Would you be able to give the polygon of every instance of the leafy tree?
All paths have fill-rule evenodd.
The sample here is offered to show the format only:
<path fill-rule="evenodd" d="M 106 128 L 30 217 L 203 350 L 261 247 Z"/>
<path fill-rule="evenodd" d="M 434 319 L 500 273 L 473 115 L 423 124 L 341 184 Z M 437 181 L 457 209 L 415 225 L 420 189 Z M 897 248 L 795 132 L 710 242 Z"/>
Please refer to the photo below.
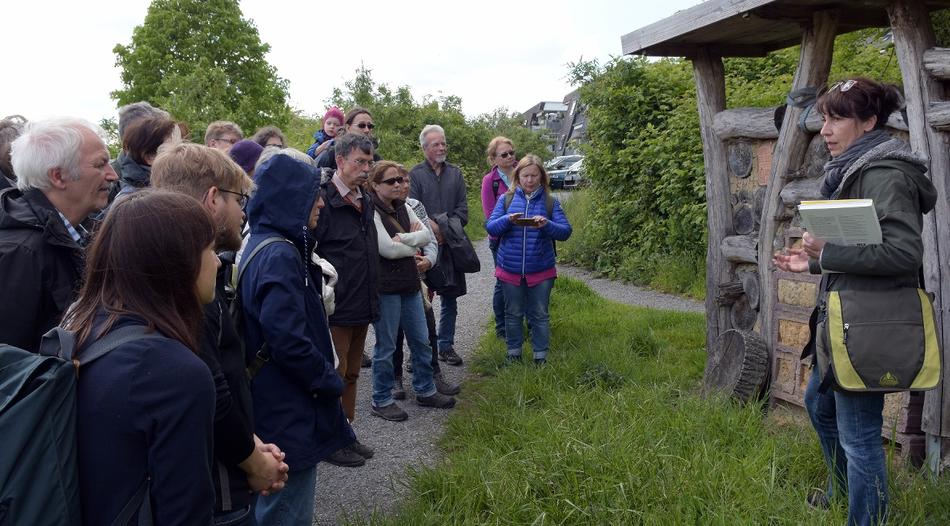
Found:
<path fill-rule="evenodd" d="M 190 125 L 193 139 L 201 141 L 208 122 L 221 119 L 235 121 L 249 133 L 264 125 L 284 126 L 291 115 L 286 103 L 288 84 L 264 58 L 271 46 L 261 42 L 255 24 L 243 17 L 237 0 L 153 0 L 142 25 L 135 27 L 130 45 L 115 45 L 116 65 L 122 68 L 122 89 L 112 92 L 112 97 L 121 105 L 144 100 L 163 108 Z"/>

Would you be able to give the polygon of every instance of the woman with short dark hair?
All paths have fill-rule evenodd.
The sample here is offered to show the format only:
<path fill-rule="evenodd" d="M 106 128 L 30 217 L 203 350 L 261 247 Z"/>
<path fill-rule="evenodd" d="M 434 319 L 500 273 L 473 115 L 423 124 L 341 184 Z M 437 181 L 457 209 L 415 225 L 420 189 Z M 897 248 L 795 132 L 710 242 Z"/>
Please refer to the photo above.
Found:
<path fill-rule="evenodd" d="M 802 248 L 776 254 L 772 262 L 782 271 L 822 273 L 817 306 L 810 321 L 811 337 L 803 355 L 816 355 L 816 339 L 822 338 L 821 329 L 827 318 L 826 300 L 830 291 L 849 290 L 876 291 L 918 286 L 918 276 L 923 260 L 922 215 L 933 209 L 937 197 L 935 188 L 925 174 L 926 162 L 912 153 L 907 143 L 890 135 L 884 128 L 890 114 L 902 107 L 903 99 L 897 87 L 860 77 L 835 83 L 819 96 L 816 106 L 824 121 L 821 132 L 832 158 L 825 166 L 825 177 L 821 190 L 823 199 L 872 199 L 883 237 L 880 244 L 849 246 L 828 243 L 805 232 Z M 851 392 L 831 386 L 822 387 L 823 380 L 813 362 L 813 371 L 805 393 L 805 405 L 817 434 L 830 475 L 826 491 L 809 494 L 808 503 L 814 507 L 827 508 L 831 499 L 848 496 L 848 525 L 880 524 L 887 520 L 888 496 L 887 469 L 881 437 L 884 396 L 881 392 Z"/>
<path fill-rule="evenodd" d="M 76 303 L 68 311 L 62 325 L 76 333 L 77 356 L 81 364 L 85 353 L 101 339 L 130 331 L 138 334 L 95 361 L 77 368 L 77 439 L 83 524 L 111 524 L 127 504 L 139 509 L 133 497 L 146 489 L 154 524 L 211 524 L 214 498 L 210 465 L 215 404 L 214 384 L 207 366 L 196 354 L 204 304 L 213 301 L 218 259 L 213 249 L 215 232 L 211 216 L 196 199 L 179 193 L 149 189 L 133 193 L 113 205 L 89 249 L 84 286 Z"/>
<path fill-rule="evenodd" d="M 176 145 L 182 142 L 182 138 L 187 136 L 188 131 L 185 125 L 164 116 L 153 116 L 144 118 L 136 121 L 127 128 L 123 137 L 122 149 L 126 154 L 121 161 L 121 175 L 120 184 L 124 194 L 136 189 L 150 186 L 150 175 L 152 163 L 159 152 L 159 148 L 166 144 Z"/>

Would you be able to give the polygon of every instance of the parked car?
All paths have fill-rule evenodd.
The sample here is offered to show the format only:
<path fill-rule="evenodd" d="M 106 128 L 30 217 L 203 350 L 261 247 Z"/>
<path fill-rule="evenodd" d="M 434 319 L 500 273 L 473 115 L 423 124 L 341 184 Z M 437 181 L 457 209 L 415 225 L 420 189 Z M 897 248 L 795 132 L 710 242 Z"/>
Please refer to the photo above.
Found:
<path fill-rule="evenodd" d="M 583 160 L 582 158 L 568 168 L 563 180 L 562 187 L 566 189 L 571 188 L 577 188 L 585 183 L 583 164 Z"/>
<path fill-rule="evenodd" d="M 563 188 L 568 169 L 579 161 L 583 159 L 582 155 L 557 156 L 546 163 L 545 168 L 549 175 L 550 183 L 552 189 Z"/>

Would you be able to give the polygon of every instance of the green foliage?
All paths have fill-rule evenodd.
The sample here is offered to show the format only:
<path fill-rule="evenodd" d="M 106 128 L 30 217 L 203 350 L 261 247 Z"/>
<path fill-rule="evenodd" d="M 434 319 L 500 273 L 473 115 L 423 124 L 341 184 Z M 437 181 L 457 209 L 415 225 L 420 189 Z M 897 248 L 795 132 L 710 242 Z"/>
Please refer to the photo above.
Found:
<path fill-rule="evenodd" d="M 236 121 L 248 134 L 265 125 L 283 126 L 290 116 L 286 102 L 288 84 L 264 58 L 271 46 L 261 42 L 256 28 L 251 21 L 244 19 L 237 0 L 153 0 L 142 25 L 136 27 L 129 45 L 115 45 L 116 65 L 122 68 L 122 88 L 113 92 L 112 97 L 121 105 L 139 101 L 147 101 L 168 111 L 178 119 L 189 123 L 194 141 L 202 142 L 207 123 L 216 120 Z"/>
<path fill-rule="evenodd" d="M 479 376 L 465 384 L 465 403 L 453 410 L 443 442 L 444 457 L 437 466 L 412 470 L 407 477 L 408 498 L 394 517 L 376 517 L 373 523 L 409 525 L 466 524 L 706 524 L 715 525 L 780 524 L 842 525 L 847 517 L 843 503 L 836 503 L 830 511 L 811 510 L 804 501 L 811 488 L 822 487 L 826 473 L 818 443 L 806 420 L 782 413 L 782 418 L 763 418 L 761 406 L 740 406 L 719 398 L 702 399 L 697 393 L 707 353 L 703 351 L 705 327 L 702 316 L 629 307 L 603 300 L 578 281 L 560 278 L 553 292 L 551 309 L 552 341 L 548 364 L 539 369 L 530 363 L 505 367 L 505 345 L 486 332 L 471 366 Z M 892 525 L 945 524 L 950 513 L 950 485 L 930 482 L 891 457 Z"/>

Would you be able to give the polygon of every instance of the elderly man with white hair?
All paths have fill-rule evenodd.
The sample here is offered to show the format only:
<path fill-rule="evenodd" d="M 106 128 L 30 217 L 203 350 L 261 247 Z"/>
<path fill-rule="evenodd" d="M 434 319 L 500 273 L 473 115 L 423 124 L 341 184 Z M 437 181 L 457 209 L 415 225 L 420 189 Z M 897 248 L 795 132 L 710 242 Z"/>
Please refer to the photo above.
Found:
<path fill-rule="evenodd" d="M 430 217 L 430 225 L 440 245 L 444 244 L 444 238 L 434 218 L 443 214 L 449 219 L 454 218 L 459 220 L 463 227 L 468 221 L 468 211 L 465 182 L 459 167 L 446 162 L 447 143 L 444 130 L 440 125 L 431 124 L 425 126 L 420 134 L 420 143 L 426 160 L 414 166 L 409 172 L 411 181 L 410 196 L 422 203 Z M 462 365 L 462 359 L 454 349 L 454 342 L 457 313 L 457 298 L 467 293 L 464 273 L 456 272 L 454 285 L 446 289 L 437 291 L 441 299 L 441 306 L 438 327 L 438 359 L 453 365 Z"/>
<path fill-rule="evenodd" d="M 8 188 L 0 192 L 0 331 L 0 343 L 9 344 L 35 352 L 44 333 L 59 323 L 66 308 L 72 303 L 81 284 L 84 258 L 82 252 L 88 237 L 83 224 L 89 216 L 107 205 L 110 187 L 118 178 L 110 163 L 109 152 L 100 136 L 102 132 L 92 124 L 78 119 L 53 119 L 29 122 L 11 147 L 11 162 L 17 177 L 15 188 Z"/>

